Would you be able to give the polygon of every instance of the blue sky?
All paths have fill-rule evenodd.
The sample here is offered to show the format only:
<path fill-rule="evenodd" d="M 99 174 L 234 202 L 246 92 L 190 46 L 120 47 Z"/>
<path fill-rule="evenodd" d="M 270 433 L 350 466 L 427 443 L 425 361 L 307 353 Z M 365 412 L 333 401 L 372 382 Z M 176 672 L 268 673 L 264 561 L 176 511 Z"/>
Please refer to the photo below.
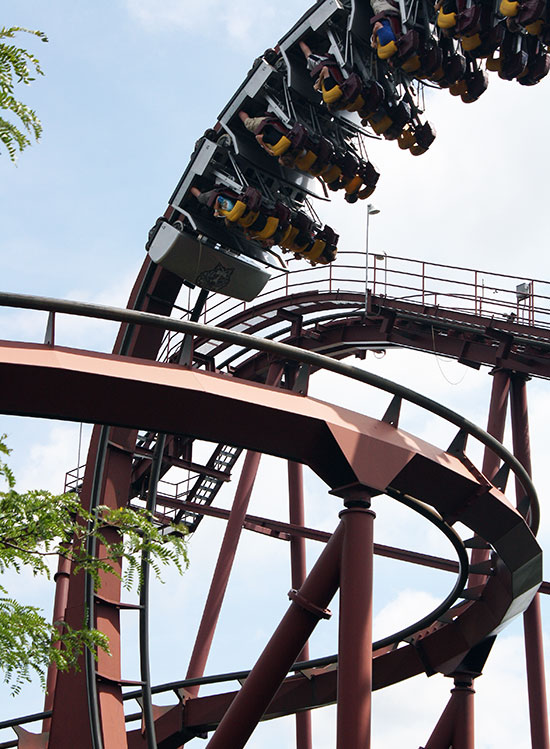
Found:
<path fill-rule="evenodd" d="M 3 0 L 2 23 L 44 30 L 49 44 L 22 35 L 19 41 L 35 50 L 47 75 L 18 93 L 37 110 L 45 128 L 41 142 L 24 152 L 15 168 L 4 153 L 0 159 L 2 290 L 123 305 L 143 259 L 147 231 L 164 210 L 198 137 L 211 125 L 259 53 L 273 45 L 310 3 L 299 0 L 271 3 L 171 0 L 102 0 L 92 3 Z M 387 142 L 373 143 L 371 157 L 382 173 L 373 201 L 382 213 L 371 220 L 371 250 L 512 274 L 519 278 L 550 278 L 547 244 L 548 80 L 530 89 L 498 80 L 493 73 L 487 93 L 475 104 L 465 105 L 444 91 L 429 92 L 425 108 L 439 135 L 427 155 L 415 158 Z M 249 535 L 240 553 L 207 673 L 250 666 L 285 608 L 288 585 L 286 550 L 280 542 Z M 153 626 L 153 679 L 158 682 L 182 677 L 223 524 L 213 519 L 204 522 L 191 550 L 191 569 L 182 580 L 169 574 L 166 585 L 155 588 L 156 617 Z M 478 683 L 478 746 L 483 749 L 513 745 L 522 749 L 529 746 L 519 626 L 500 637 L 485 675 Z M 391 352 L 381 361 L 369 354 L 364 365 L 441 400 L 485 426 L 491 378 L 453 363 L 409 352 Z M 60 491 L 65 471 L 77 464 L 78 426 L 1 417 L 0 432 L 9 432 L 20 487 L 42 486 Z M 434 677 L 375 696 L 374 745 L 392 748 L 425 742 L 448 696 L 448 684 Z M 401 625 L 403 612 L 420 614 L 453 583 L 441 573 L 419 573 L 410 567 L 378 562 L 376 620 L 384 633 Z M 543 544 L 550 542 L 544 480 L 549 385 L 535 381 L 530 386 L 535 479 L 538 471 L 543 512 Z M 249 511 L 284 518 L 285 475 L 276 461 L 267 460 Z M 385 407 L 376 396 L 357 391 L 328 376 L 312 382 L 313 395 L 379 416 Z M 341 233 L 341 249 L 363 249 L 365 226 L 364 209 L 335 200 L 325 219 Z M 109 351 L 114 333 L 112 326 L 72 321 L 59 324 L 62 343 Z M 376 538 L 382 543 L 410 546 L 411 519 L 379 507 Z M 44 317 L 1 310 L 2 337 L 41 340 Z M 332 529 L 338 510 L 314 477 L 308 477 L 308 522 Z M 287 745 L 293 727 L 288 720 L 262 726 L 248 744 L 254 749 Z M 446 427 L 412 411 L 404 427 L 442 446 L 449 442 Z M 40 710 L 42 697 L 32 688 L 13 701 L 0 689 L 0 717 Z M 320 710 L 315 722 L 315 749 L 333 747 L 333 712 Z M 16 582 L 22 596 L 49 609 L 50 590 L 23 575 Z M 418 529 L 415 548 L 450 554 L 430 530 Z M 314 639 L 314 656 L 333 651 L 334 625 Z M 498 703 L 508 719 L 491 734 L 491 711 Z M 168 641 L 182 656 L 167 663 L 160 650 Z M 125 668 L 136 676 L 132 647 L 126 647 Z M 244 630 L 242 612 L 250 612 L 250 622 Z M 398 704 L 403 720 L 393 719 Z M 310 544 L 310 562 L 318 552 Z"/>

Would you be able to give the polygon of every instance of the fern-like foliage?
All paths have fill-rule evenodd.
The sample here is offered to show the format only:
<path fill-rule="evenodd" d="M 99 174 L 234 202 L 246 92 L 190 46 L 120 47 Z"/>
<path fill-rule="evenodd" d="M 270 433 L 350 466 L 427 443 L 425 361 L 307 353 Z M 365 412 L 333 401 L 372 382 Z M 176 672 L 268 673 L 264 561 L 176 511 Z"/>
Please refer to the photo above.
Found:
<path fill-rule="evenodd" d="M 0 574 L 8 570 L 19 572 L 29 568 L 35 576 L 50 577 L 49 557 L 62 555 L 71 561 L 73 573 L 84 572 L 91 575 L 97 589 L 103 573 L 114 574 L 120 560 L 124 562 L 123 585 L 129 589 L 135 581 L 139 589 L 141 574 L 142 552 L 159 579 L 162 566 L 173 566 L 182 573 L 188 566 L 184 526 L 172 526 L 170 534 L 164 534 L 148 511 L 126 508 L 114 509 L 102 506 L 94 514 L 84 510 L 74 492 L 57 495 L 41 490 L 20 493 L 15 490 L 15 477 L 4 458 L 10 452 L 5 443 L 5 435 L 0 435 L 0 490 L 0 532 Z M 49 623 L 38 608 L 22 605 L 0 585 L 0 671 L 14 694 L 37 673 L 43 686 L 48 665 L 54 662 L 61 671 L 77 666 L 78 659 L 84 648 L 110 650 L 107 637 L 83 622 L 81 629 L 72 629 L 65 622 Z M 88 554 L 90 537 L 95 540 L 97 555 Z"/>
<path fill-rule="evenodd" d="M 44 42 L 49 41 L 43 32 L 16 27 L 1 27 L 0 32 L 0 110 L 5 115 L 0 117 L 0 141 L 4 146 L 11 160 L 16 162 L 18 152 L 22 151 L 33 142 L 31 138 L 38 141 L 42 132 L 42 126 L 35 112 L 29 107 L 16 99 L 14 93 L 15 85 L 20 84 L 28 85 L 35 80 L 35 75 L 43 75 L 39 60 L 32 53 L 9 42 L 18 33 L 27 33 L 38 37 Z M 15 122 L 5 118 L 7 114 L 15 117 Z"/>

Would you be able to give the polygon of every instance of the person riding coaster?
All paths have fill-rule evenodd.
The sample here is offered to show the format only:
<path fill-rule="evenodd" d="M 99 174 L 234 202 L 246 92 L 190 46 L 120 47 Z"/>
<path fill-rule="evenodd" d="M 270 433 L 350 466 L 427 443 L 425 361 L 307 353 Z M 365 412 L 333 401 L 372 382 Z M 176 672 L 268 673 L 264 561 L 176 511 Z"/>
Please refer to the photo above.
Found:
<path fill-rule="evenodd" d="M 421 155 L 426 152 L 435 139 L 436 135 L 435 129 L 429 122 L 423 123 L 418 123 L 406 126 L 398 139 L 398 144 L 401 149 L 409 150 L 412 155 L 416 156 Z"/>
<path fill-rule="evenodd" d="M 467 64 L 466 57 L 458 51 L 456 44 L 452 38 L 442 36 L 438 41 L 438 48 L 441 52 L 442 56 L 440 69 L 433 74 L 431 78 L 436 83 L 442 88 L 448 88 L 463 79 L 467 72 Z"/>
<path fill-rule="evenodd" d="M 410 105 L 402 100 L 393 104 L 391 100 L 385 102 L 374 111 L 369 113 L 362 121 L 363 126 L 369 125 L 377 135 L 382 135 L 385 139 L 394 140 L 398 138 L 406 125 L 412 122 L 412 115 Z"/>
<path fill-rule="evenodd" d="M 373 15 L 370 20 L 372 28 L 371 37 L 371 45 L 376 51 L 378 58 L 382 60 L 392 60 L 392 64 L 398 66 L 407 73 L 421 72 L 422 65 L 420 55 L 423 50 L 425 39 L 416 29 L 410 29 L 403 31 L 399 4 L 393 0 L 371 0 Z"/>
<path fill-rule="evenodd" d="M 226 224 L 242 230 L 247 239 L 260 242 L 265 248 L 270 249 L 275 245 L 292 252 L 298 257 L 303 257 L 313 264 L 325 264 L 332 261 L 336 255 L 334 233 L 328 235 L 332 245 L 321 236 L 313 236 L 314 224 L 305 214 L 291 210 L 278 201 L 272 208 L 264 206 L 260 192 L 252 187 L 247 187 L 240 195 L 222 185 L 216 185 L 213 189 L 202 192 L 195 186 L 191 187 L 190 192 L 200 203 L 212 209 L 214 216 L 224 219 Z"/>
<path fill-rule="evenodd" d="M 345 200 L 350 203 L 367 198 L 374 192 L 380 175 L 372 163 L 356 156 L 349 152 L 335 153 L 329 166 L 321 173 L 320 178 L 330 190 L 336 191 L 342 188 L 345 192 Z"/>
<path fill-rule="evenodd" d="M 246 209 L 246 203 L 239 199 L 236 193 L 222 185 L 216 185 L 213 189 L 203 192 L 193 185 L 190 189 L 190 192 L 197 200 L 202 205 L 207 206 L 213 210 L 213 215 L 217 218 L 224 218 L 228 223 L 236 222 L 242 215 Z"/>
<path fill-rule="evenodd" d="M 460 96 L 464 103 L 472 103 L 478 99 L 486 90 L 488 86 L 488 75 L 486 71 L 480 69 L 475 59 L 471 58 L 467 60 L 468 69 L 463 78 L 456 83 L 451 85 L 448 89 L 453 96 Z"/>
<path fill-rule="evenodd" d="M 238 226 L 249 239 L 260 241 L 265 246 L 271 246 L 270 239 L 277 229 L 278 223 L 277 217 L 268 212 L 263 210 L 261 195 L 255 188 L 248 187 L 240 195 L 222 185 L 217 185 L 212 189 L 202 193 L 196 186 L 191 187 L 190 192 L 200 203 L 212 209 L 214 217 L 223 219 L 228 226 Z"/>
<path fill-rule="evenodd" d="M 278 119 L 271 115 L 264 115 L 253 118 L 241 109 L 239 116 L 246 128 L 255 134 L 258 141 L 272 155 L 273 143 L 281 136 L 291 143 L 278 160 L 281 165 L 299 170 L 314 177 L 318 177 L 333 190 L 345 188 L 347 202 L 354 202 L 358 198 L 368 197 L 374 191 L 379 175 L 370 162 L 353 162 L 354 168 L 344 176 L 338 162 L 345 158 L 345 154 L 339 157 L 335 153 L 335 148 L 329 140 L 321 136 L 317 137 L 311 135 L 303 125 L 296 123 L 290 130 L 282 125 Z M 270 142 L 265 143 L 265 138 L 260 142 L 266 132 Z M 280 136 L 285 131 L 286 135 Z"/>
<path fill-rule="evenodd" d="M 437 13 L 436 24 L 442 35 L 459 39 L 463 51 L 477 57 L 487 57 L 499 47 L 503 36 L 503 26 L 496 16 L 493 4 L 479 0 L 472 2 L 468 0 L 437 0 L 434 7 Z M 533 0 L 533 2 L 543 2 L 543 0 Z"/>
<path fill-rule="evenodd" d="M 352 73 L 346 77 L 343 73 L 334 56 L 330 54 L 320 55 L 313 53 L 310 47 L 301 39 L 299 45 L 306 60 L 307 67 L 311 77 L 315 79 L 314 89 L 321 92 L 324 103 L 330 111 L 346 110 L 351 112 L 360 110 L 365 104 L 362 94 L 363 85 L 361 79 L 357 73 Z"/>
<path fill-rule="evenodd" d="M 518 0 L 501 0 L 499 7 L 499 11 L 502 16 L 514 20 L 519 26 L 524 28 L 528 33 L 536 36 L 540 33 L 546 14 L 546 4 L 545 0 L 523 0 L 523 3 Z"/>
<path fill-rule="evenodd" d="M 241 110 L 239 116 L 245 127 L 254 134 L 259 144 L 272 156 L 277 156 L 281 165 L 294 168 L 307 173 L 316 161 L 318 157 L 315 139 L 301 123 L 295 123 L 290 129 L 282 124 L 278 118 L 270 114 L 265 114 L 258 117 L 249 117 L 247 113 Z"/>
<path fill-rule="evenodd" d="M 293 252 L 296 258 L 303 258 L 308 260 L 311 265 L 328 264 L 336 258 L 338 237 L 328 225 L 322 230 L 316 227 L 311 219 L 303 213 L 291 212 L 289 229 L 279 242 L 279 246 L 286 251 Z"/>
<path fill-rule="evenodd" d="M 239 117 L 246 129 L 255 135 L 256 140 L 260 146 L 272 156 L 279 157 L 283 156 L 291 147 L 296 140 L 295 134 L 288 128 L 274 115 L 267 113 L 254 117 L 250 117 L 248 113 L 243 110 L 239 111 Z"/>

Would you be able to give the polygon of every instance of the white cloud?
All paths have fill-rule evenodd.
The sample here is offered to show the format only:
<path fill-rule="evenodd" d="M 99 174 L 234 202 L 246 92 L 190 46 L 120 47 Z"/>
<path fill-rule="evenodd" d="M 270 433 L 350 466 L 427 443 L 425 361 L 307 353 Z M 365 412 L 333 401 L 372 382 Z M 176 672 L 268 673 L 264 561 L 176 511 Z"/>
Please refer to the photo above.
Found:
<path fill-rule="evenodd" d="M 18 491 L 22 491 L 39 488 L 58 493 L 63 491 L 66 472 L 77 467 L 79 454 L 80 428 L 79 424 L 56 423 L 54 422 L 44 442 L 34 443 L 29 447 L 26 459 L 26 467 L 16 473 Z M 90 430 L 89 425 L 83 425 L 80 458 L 81 464 L 85 463 Z"/>
<path fill-rule="evenodd" d="M 119 324 L 92 318 L 58 313 L 55 318 L 55 345 L 68 346 L 90 350 L 111 351 Z M 48 312 L 11 308 L 2 308 L 0 311 L 2 323 L 2 337 L 7 340 L 43 343 L 48 322 Z M 89 287 L 81 286 L 66 290 L 59 294 L 59 298 L 100 305 L 125 308 L 135 277 L 135 271 L 132 269 L 103 288 L 94 290 Z"/>
<path fill-rule="evenodd" d="M 375 616 L 373 621 L 374 637 L 377 639 L 398 631 L 420 619 L 432 611 L 441 602 L 437 598 L 423 590 L 407 589 L 399 593 L 396 598 L 387 605 Z"/>
<path fill-rule="evenodd" d="M 221 0 L 203 0 L 199 3 L 186 0 L 126 0 L 126 5 L 129 15 L 143 26 L 157 33 L 169 31 L 192 33 L 208 39 L 218 38 L 218 42 L 225 43 L 236 49 L 242 49 L 243 41 L 252 46 L 252 55 L 263 51 L 262 47 L 274 46 L 279 38 L 291 25 L 300 12 L 310 4 L 302 0 L 297 4 L 284 0 L 275 7 L 249 0 L 235 0 L 229 4 Z"/>
<path fill-rule="evenodd" d="M 217 5 L 222 5 L 215 0 L 204 0 L 200 3 L 190 2 L 181 2 L 181 0 L 165 0 L 161 3 L 148 0 L 127 0 L 126 4 L 130 14 L 145 26 L 152 28 L 182 28 L 187 30 L 199 27 L 208 26 L 209 19 L 213 16 Z"/>

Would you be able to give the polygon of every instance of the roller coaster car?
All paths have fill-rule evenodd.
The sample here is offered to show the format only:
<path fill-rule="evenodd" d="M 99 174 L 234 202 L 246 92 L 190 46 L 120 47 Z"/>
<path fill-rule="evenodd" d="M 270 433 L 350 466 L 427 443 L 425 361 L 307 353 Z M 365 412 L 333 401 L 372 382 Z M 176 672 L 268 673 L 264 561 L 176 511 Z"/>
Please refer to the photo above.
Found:
<path fill-rule="evenodd" d="M 418 32 L 414 29 L 410 29 L 396 38 L 396 45 L 395 64 L 402 68 L 406 73 L 413 73 L 419 70 L 421 66 L 419 54 L 421 50 L 421 38 Z M 394 23 L 396 27 L 399 20 L 395 19 Z"/>
<path fill-rule="evenodd" d="M 429 78 L 437 83 L 438 77 L 443 78 L 443 73 L 442 68 L 443 54 L 441 50 L 433 40 L 429 38 L 421 47 L 419 54 L 420 68 L 415 73 L 418 78 Z"/>
<path fill-rule="evenodd" d="M 500 64 L 498 73 L 500 78 L 507 80 L 512 80 L 520 77 L 526 72 L 529 61 L 529 55 L 527 50 L 524 45 L 524 41 L 522 37 L 510 31 L 506 31 L 500 50 Z"/>
<path fill-rule="evenodd" d="M 211 229 L 208 237 L 196 231 L 186 230 L 182 222 L 177 222 L 173 225 L 161 217 L 152 229 L 146 246 L 151 260 L 189 282 L 208 290 L 246 301 L 252 301 L 263 289 L 271 274 L 261 262 L 246 255 L 242 252 L 244 242 L 230 236 L 224 237 L 225 244 L 233 247 L 227 248 L 213 241 Z M 230 235 L 219 227 L 217 231 Z"/>
<path fill-rule="evenodd" d="M 501 0 L 499 8 L 499 12 L 504 16 L 510 18 L 514 18 L 522 26 L 526 28 L 540 20 L 545 16 L 546 4 L 544 0 L 524 0 L 524 2 L 519 2 L 516 0 Z"/>
<path fill-rule="evenodd" d="M 518 78 L 518 82 L 522 85 L 530 86 L 536 84 L 550 72 L 550 55 L 546 53 L 544 47 L 534 38 L 532 37 L 527 40 L 527 45 L 529 56 L 529 60 L 527 68 L 522 75 Z"/>

